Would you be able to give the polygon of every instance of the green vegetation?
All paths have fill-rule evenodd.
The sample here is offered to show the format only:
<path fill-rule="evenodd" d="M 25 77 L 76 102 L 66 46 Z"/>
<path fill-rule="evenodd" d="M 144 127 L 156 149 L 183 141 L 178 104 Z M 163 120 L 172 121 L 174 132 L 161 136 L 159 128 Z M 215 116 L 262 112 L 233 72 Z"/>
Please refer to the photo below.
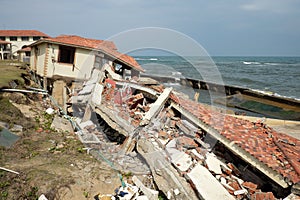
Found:
<path fill-rule="evenodd" d="M 4 63 L 1 63 L 0 66 L 0 72 L 1 76 L 0 83 L 0 88 L 3 88 L 11 86 L 8 84 L 12 81 L 16 81 L 14 82 L 20 87 L 24 85 L 24 79 L 22 78 L 22 74 L 26 73 L 26 70 L 20 68 L 15 66 L 3 65 L 2 64 Z"/>
<path fill-rule="evenodd" d="M 84 190 L 83 194 L 85 198 L 88 198 L 89 196 L 89 192 L 85 191 Z"/>
<path fill-rule="evenodd" d="M 0 108 L 1 112 L 0 117 L 2 122 L 3 121 L 9 123 L 13 123 L 20 124 L 19 121 L 23 121 L 24 120 L 24 116 L 19 109 L 18 109 L 14 106 L 12 104 L 7 97 L 2 97 L 4 96 L 0 95 Z"/>

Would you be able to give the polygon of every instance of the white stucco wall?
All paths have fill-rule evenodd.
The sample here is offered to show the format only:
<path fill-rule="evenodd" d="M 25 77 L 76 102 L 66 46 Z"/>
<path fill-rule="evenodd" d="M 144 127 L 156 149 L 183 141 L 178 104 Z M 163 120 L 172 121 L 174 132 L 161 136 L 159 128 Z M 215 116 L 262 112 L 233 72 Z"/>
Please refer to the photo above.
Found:
<path fill-rule="evenodd" d="M 76 48 L 74 59 L 74 64 L 62 63 L 58 62 L 59 50 L 59 45 L 50 44 L 48 48 L 49 48 L 48 62 L 47 67 L 47 72 L 46 77 L 51 78 L 56 75 L 61 76 L 77 79 L 86 79 L 90 78 L 91 71 L 93 67 L 94 63 L 95 56 L 89 52 L 92 52 L 86 49 Z M 39 45 L 38 44 L 39 52 L 37 63 L 37 74 L 44 77 L 44 63 L 46 48 L 46 44 L 44 43 Z M 33 70 L 34 60 L 34 48 L 32 48 L 30 62 Z"/>
<path fill-rule="evenodd" d="M 30 69 L 36 72 L 38 75 L 43 76 L 44 76 L 44 62 L 45 56 L 46 44 L 44 43 L 42 44 L 40 44 L 36 47 L 38 48 L 37 55 L 36 66 L 36 70 L 34 65 L 35 65 L 34 59 L 35 55 L 35 48 L 32 47 L 31 51 L 30 62 Z"/>
<path fill-rule="evenodd" d="M 76 79 L 88 79 L 90 76 L 90 74 L 94 64 L 94 55 L 89 53 L 92 51 L 86 49 L 76 48 L 74 59 L 74 67 L 73 64 L 63 63 L 57 62 L 58 58 L 59 50 L 59 46 L 57 45 L 52 45 L 51 50 L 50 57 L 54 58 L 55 62 L 52 62 L 52 58 L 49 62 L 48 67 L 48 77 L 51 77 L 55 75 L 64 76 Z"/>
<path fill-rule="evenodd" d="M 13 55 L 17 56 L 15 55 L 17 55 L 17 51 L 21 49 L 24 45 L 29 45 L 36 41 L 34 41 L 32 36 L 29 36 L 29 40 L 27 41 L 22 41 L 22 40 L 21 36 L 18 36 L 17 39 L 17 41 L 10 41 L 10 37 L 5 37 L 5 41 L 7 41 L 12 43 L 12 51 Z"/>
<path fill-rule="evenodd" d="M 34 71 L 35 70 L 34 66 L 35 68 L 34 63 L 34 57 L 35 51 L 34 53 L 34 48 L 31 48 L 31 52 L 30 61 L 30 69 Z"/>

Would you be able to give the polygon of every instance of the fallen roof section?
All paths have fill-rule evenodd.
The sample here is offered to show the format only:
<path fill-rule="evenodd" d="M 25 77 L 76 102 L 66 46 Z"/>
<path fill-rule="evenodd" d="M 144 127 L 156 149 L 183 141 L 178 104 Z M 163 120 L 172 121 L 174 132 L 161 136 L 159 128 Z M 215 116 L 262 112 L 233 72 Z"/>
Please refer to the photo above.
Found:
<path fill-rule="evenodd" d="M 178 97 L 173 94 L 171 97 L 174 101 L 171 105 L 177 110 L 187 117 L 204 130 L 222 143 L 233 152 L 269 177 L 281 186 L 285 188 L 292 184 L 296 184 L 300 181 L 299 168 L 300 164 L 299 160 L 300 154 L 300 141 L 291 137 L 277 132 L 272 129 L 261 124 L 260 123 L 256 124 L 246 120 L 239 119 L 209 110 L 196 102 Z M 215 123 L 219 120 L 225 120 L 223 122 Z"/>

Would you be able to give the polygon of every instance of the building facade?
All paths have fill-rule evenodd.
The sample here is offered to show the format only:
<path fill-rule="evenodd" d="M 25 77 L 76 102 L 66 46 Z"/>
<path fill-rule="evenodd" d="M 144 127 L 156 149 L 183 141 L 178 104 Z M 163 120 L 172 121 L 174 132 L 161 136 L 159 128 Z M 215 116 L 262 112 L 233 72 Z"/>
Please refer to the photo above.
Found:
<path fill-rule="evenodd" d="M 0 60 L 2 60 L 11 59 L 12 57 L 12 49 L 11 45 L 12 47 L 11 43 L 6 41 L 0 40 Z"/>
<path fill-rule="evenodd" d="M 0 30 L 0 40 L 11 43 L 11 52 L 13 57 L 12 58 L 16 59 L 17 57 L 18 50 L 22 49 L 22 48 L 31 44 L 40 39 L 46 38 L 50 37 L 44 33 L 41 32 L 36 30 Z"/>
<path fill-rule="evenodd" d="M 93 68 L 102 69 L 104 65 L 107 66 L 107 71 L 113 76 L 124 76 L 126 70 L 129 70 L 133 74 L 138 76 L 140 72 L 144 71 L 136 61 L 132 57 L 118 52 L 114 43 L 109 41 L 90 39 L 72 35 L 63 35 L 53 38 L 45 38 L 37 41 L 29 46 L 31 47 L 30 66 L 31 70 L 37 75 L 45 80 L 50 79 L 86 80 L 90 79 Z"/>

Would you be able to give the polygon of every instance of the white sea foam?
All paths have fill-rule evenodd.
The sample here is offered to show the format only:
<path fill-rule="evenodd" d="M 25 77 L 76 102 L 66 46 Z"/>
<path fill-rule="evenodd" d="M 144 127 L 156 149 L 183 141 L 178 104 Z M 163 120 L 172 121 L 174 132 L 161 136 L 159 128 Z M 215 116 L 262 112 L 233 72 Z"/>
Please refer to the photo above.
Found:
<path fill-rule="evenodd" d="M 300 99 L 298 98 L 287 96 L 281 95 L 277 93 L 270 91 L 265 91 L 257 89 L 251 89 L 252 91 L 266 95 L 279 97 L 291 99 L 298 101 L 300 101 Z"/>
<path fill-rule="evenodd" d="M 146 61 L 156 61 L 159 59 L 157 58 L 135 58 L 135 60 Z"/>
<path fill-rule="evenodd" d="M 182 75 L 182 73 L 180 72 L 171 72 L 172 75 Z"/>
<path fill-rule="evenodd" d="M 258 65 L 262 63 L 258 62 L 253 62 L 243 61 L 243 64 L 248 65 Z"/>
<path fill-rule="evenodd" d="M 282 65 L 282 63 L 263 63 L 266 65 L 274 65 L 274 66 L 278 65 Z"/>

